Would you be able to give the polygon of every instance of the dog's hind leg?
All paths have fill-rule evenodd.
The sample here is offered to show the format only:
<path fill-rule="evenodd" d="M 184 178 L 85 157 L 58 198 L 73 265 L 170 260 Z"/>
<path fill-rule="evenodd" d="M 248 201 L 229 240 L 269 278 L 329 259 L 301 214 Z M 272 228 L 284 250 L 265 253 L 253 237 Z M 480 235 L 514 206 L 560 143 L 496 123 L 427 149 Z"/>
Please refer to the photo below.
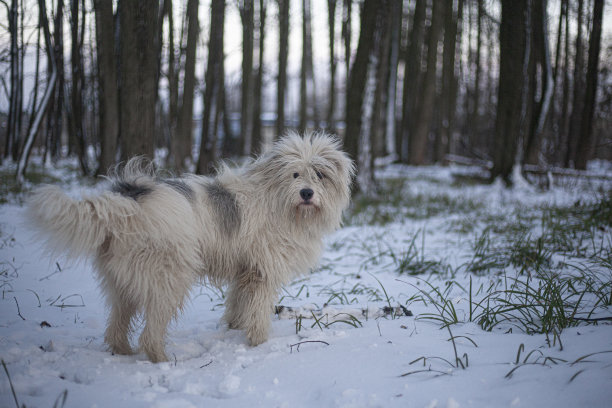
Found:
<path fill-rule="evenodd" d="M 129 342 L 129 334 L 131 326 L 131 320 L 137 310 L 136 306 L 130 301 L 115 299 L 112 304 L 108 325 L 105 334 L 105 341 L 109 346 L 112 352 L 116 354 L 129 355 L 134 353 Z"/>
<path fill-rule="evenodd" d="M 165 350 L 165 339 L 169 323 L 177 314 L 182 308 L 192 283 L 190 275 L 182 275 L 175 270 L 170 276 L 160 271 L 157 277 L 164 276 L 163 283 L 159 281 L 154 285 L 149 288 L 149 293 L 144 312 L 145 326 L 139 340 L 140 347 L 147 355 L 150 360 L 155 363 L 168 360 Z M 169 270 L 174 270 L 170 266 Z"/>

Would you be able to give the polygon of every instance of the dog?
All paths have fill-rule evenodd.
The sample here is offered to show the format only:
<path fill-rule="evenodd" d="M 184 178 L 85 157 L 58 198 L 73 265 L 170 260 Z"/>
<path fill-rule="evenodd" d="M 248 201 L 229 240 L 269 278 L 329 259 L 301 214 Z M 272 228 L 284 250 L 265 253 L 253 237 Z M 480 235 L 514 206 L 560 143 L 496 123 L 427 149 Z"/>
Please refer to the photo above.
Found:
<path fill-rule="evenodd" d="M 340 226 L 342 214 L 349 204 L 354 165 L 334 137 L 320 133 L 298 134 L 290 133 L 276 142 L 270 150 L 243 166 L 234 168 L 222 163 L 214 177 L 187 175 L 177 178 L 163 178 L 150 163 L 138 158 L 130 159 L 123 167 L 109 174 L 110 189 L 74 200 L 56 186 L 41 186 L 33 192 L 27 204 L 27 218 L 45 239 L 51 254 L 63 253 L 74 259 L 93 258 L 95 270 L 110 311 L 104 339 L 111 352 L 125 355 L 134 354 L 129 339 L 136 315 L 143 315 L 144 327 L 139 339 L 140 348 L 152 362 L 167 361 L 164 344 L 168 325 L 183 309 L 191 287 L 200 280 L 219 287 L 228 285 L 224 316 L 229 328 L 244 330 L 250 345 L 255 346 L 267 341 L 272 311 L 281 287 L 315 267 L 323 248 L 323 237 Z"/>

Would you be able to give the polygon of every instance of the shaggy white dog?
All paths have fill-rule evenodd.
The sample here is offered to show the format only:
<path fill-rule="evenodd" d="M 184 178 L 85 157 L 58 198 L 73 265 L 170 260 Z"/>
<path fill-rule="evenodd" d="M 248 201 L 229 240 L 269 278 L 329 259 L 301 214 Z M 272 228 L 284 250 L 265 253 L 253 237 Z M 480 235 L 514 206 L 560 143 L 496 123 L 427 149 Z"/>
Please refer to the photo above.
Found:
<path fill-rule="evenodd" d="M 192 175 L 164 180 L 140 159 L 131 159 L 123 169 L 110 176 L 110 191 L 76 200 L 69 197 L 56 186 L 43 186 L 33 193 L 28 204 L 30 220 L 47 239 L 51 251 L 65 253 L 74 258 L 93 257 L 101 285 L 111 310 L 104 339 L 113 353 L 132 354 L 129 337 L 134 317 L 141 312 L 146 322 L 138 343 L 152 362 L 167 361 L 164 342 L 168 324 L 182 309 L 192 285 L 203 278 L 215 285 L 229 285 L 224 317 L 230 328 L 244 329 L 251 346 L 267 341 L 271 313 L 281 287 L 297 276 L 308 272 L 316 263 L 321 253 L 323 236 L 339 227 L 343 210 L 348 206 L 354 166 L 333 137 L 322 134 L 308 134 L 303 138 L 295 134 L 290 134 L 277 142 L 270 151 L 243 167 L 234 169 L 223 165 L 215 178 Z"/>

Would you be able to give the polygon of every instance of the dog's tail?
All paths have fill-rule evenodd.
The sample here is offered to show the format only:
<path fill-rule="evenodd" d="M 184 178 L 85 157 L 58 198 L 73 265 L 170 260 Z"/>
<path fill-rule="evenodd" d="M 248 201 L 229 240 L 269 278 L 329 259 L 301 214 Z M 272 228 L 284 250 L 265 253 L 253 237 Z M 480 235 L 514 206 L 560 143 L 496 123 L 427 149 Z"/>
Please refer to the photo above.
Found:
<path fill-rule="evenodd" d="M 99 248 L 109 236 L 112 227 L 126 223 L 128 217 L 138 211 L 134 200 L 124 199 L 114 194 L 106 193 L 92 197 L 85 197 L 81 200 L 74 199 L 65 194 L 59 187 L 49 185 L 40 187 L 34 191 L 28 200 L 26 214 L 27 222 L 45 238 L 47 243 L 47 249 L 53 254 L 65 253 L 71 258 L 77 259 L 85 257 L 91 254 Z"/>

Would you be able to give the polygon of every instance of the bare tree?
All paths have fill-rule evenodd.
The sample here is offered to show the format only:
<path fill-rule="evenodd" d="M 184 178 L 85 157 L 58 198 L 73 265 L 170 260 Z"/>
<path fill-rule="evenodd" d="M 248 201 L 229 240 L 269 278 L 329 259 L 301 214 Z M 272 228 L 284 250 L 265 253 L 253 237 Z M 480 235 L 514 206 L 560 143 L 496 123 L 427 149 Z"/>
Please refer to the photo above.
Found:
<path fill-rule="evenodd" d="M 313 66 L 312 34 L 311 21 L 311 9 L 310 0 L 302 0 L 303 23 L 302 26 L 302 56 L 300 78 L 300 96 L 299 119 L 298 127 L 301 132 L 305 131 L 307 127 L 307 123 L 309 118 L 314 121 L 316 128 L 318 125 L 318 119 L 316 101 L 315 103 L 316 93 Z"/>
<path fill-rule="evenodd" d="M 153 159 L 154 151 L 156 88 L 157 63 L 156 49 L 150 45 L 155 43 L 157 33 L 158 1 L 151 2 L 144 0 L 119 0 L 120 50 L 121 75 L 120 82 L 120 136 L 121 156 L 124 160 L 135 155 L 143 155 Z"/>
<path fill-rule="evenodd" d="M 202 119 L 202 127 L 200 153 L 196 169 L 197 173 L 202 174 L 209 174 L 213 169 L 212 165 L 217 158 L 216 145 L 217 147 L 217 120 L 220 111 L 224 111 L 223 90 L 224 89 L 223 82 L 224 75 L 223 70 L 223 38 L 225 14 L 225 0 L 213 0 L 211 3 L 211 17 L 210 32 L 208 46 L 209 48 L 207 66 L 205 77 L 204 105 Z M 228 134 L 224 135 L 228 140 Z"/>
<path fill-rule="evenodd" d="M 56 87 L 57 70 L 53 48 L 46 11 L 45 0 L 38 0 L 40 24 L 42 26 L 44 34 L 46 51 L 51 74 L 48 79 L 48 84 L 39 107 L 37 108 L 34 121 L 25 141 L 24 146 L 19 157 L 16 178 L 18 183 L 21 184 L 25 181 L 25 173 L 30 155 L 35 139 L 52 96 L 55 85 Z"/>
<path fill-rule="evenodd" d="M 249 154 L 251 150 L 253 127 L 253 105 L 254 101 L 253 88 L 253 47 L 254 19 L 254 0 L 239 0 L 239 9 L 242 22 L 243 55 L 242 66 L 241 115 L 240 149 L 240 153 L 245 155 Z"/>
<path fill-rule="evenodd" d="M 346 111 L 346 132 L 344 140 L 344 147 L 348 154 L 357 162 L 358 172 L 357 178 L 358 186 L 364 193 L 369 194 L 373 192 L 375 188 L 373 171 L 372 130 L 373 109 L 375 102 L 375 93 L 377 86 L 377 72 L 379 65 L 379 55 L 383 30 L 388 11 L 389 1 L 365 0 L 361 13 L 361 28 L 357 50 L 350 74 L 347 92 Z"/>
<path fill-rule="evenodd" d="M 413 121 L 413 117 L 416 112 L 415 107 L 417 99 L 416 95 L 418 90 L 421 61 L 421 55 L 424 32 L 424 27 L 426 7 L 426 0 L 416 0 L 412 24 L 409 36 L 409 42 L 406 54 L 404 59 L 405 64 L 403 94 L 402 97 L 402 113 L 400 145 L 400 159 L 404 162 L 408 162 L 410 146 L 411 128 Z"/>
<path fill-rule="evenodd" d="M 80 12 L 81 0 L 71 0 L 70 7 L 71 49 L 71 82 L 70 103 L 67 108 L 69 127 L 69 139 L 74 147 L 82 170 L 85 175 L 90 173 L 86 155 L 86 149 L 85 132 L 83 118 L 84 118 L 83 95 L 85 84 L 83 57 L 82 53 L 85 29 L 85 9 L 83 6 Z"/>
<path fill-rule="evenodd" d="M 395 141 L 396 133 L 396 121 L 397 79 L 399 56 L 400 49 L 402 16 L 403 5 L 401 0 L 391 0 L 390 10 L 391 18 L 391 27 L 389 66 L 387 95 L 388 99 L 386 109 L 385 149 L 386 153 L 394 157 L 398 154 Z"/>
<path fill-rule="evenodd" d="M 434 110 L 437 66 L 438 42 L 442 27 L 443 13 L 442 2 L 434 1 L 432 10 L 431 23 L 428 39 L 427 64 L 427 70 L 424 77 L 420 97 L 421 102 L 418 108 L 418 112 L 414 122 L 414 130 L 411 135 L 410 143 L 409 160 L 410 164 L 420 165 L 425 164 L 428 135 Z"/>
<path fill-rule="evenodd" d="M 525 103 L 525 74 L 528 57 L 527 46 L 529 26 L 527 15 L 529 14 L 530 0 L 502 0 L 500 31 L 500 62 L 498 100 L 495 128 L 495 143 L 493 155 L 493 167 L 491 171 L 491 180 L 500 177 L 508 184 L 512 183 L 511 176 L 518 149 Z M 523 84 L 521 87 L 516 84 Z"/>
<path fill-rule="evenodd" d="M 290 0 L 278 0 L 279 14 L 278 18 L 279 22 L 279 58 L 278 69 L 277 92 L 277 108 L 276 131 L 276 138 L 280 137 L 284 132 L 285 126 L 285 101 L 287 82 L 288 39 L 289 35 L 289 17 Z"/>
<path fill-rule="evenodd" d="M 584 103 L 581 120 L 580 137 L 577 144 L 575 167 L 578 169 L 586 169 L 587 160 L 592 157 L 593 123 L 593 118 L 595 109 L 596 93 L 598 78 L 598 70 L 601 41 L 602 23 L 604 0 L 594 0 L 593 17 L 592 27 L 589 42 L 588 62 Z"/>
<path fill-rule="evenodd" d="M 580 133 L 581 126 L 580 122 L 584 99 L 584 55 L 583 34 L 584 0 L 578 0 L 577 31 L 575 42 L 575 53 L 573 79 L 573 87 L 572 108 L 569 120 L 568 145 L 565 160 L 565 168 L 576 162 L 576 150 Z"/>
<path fill-rule="evenodd" d="M 181 101 L 178 111 L 177 129 L 176 133 L 171 141 L 171 151 L 173 159 L 173 165 L 176 169 L 183 170 L 186 168 L 186 160 L 191 157 L 192 136 L 193 122 L 193 107 L 195 83 L 195 73 L 196 51 L 199 35 L 199 25 L 198 18 L 199 0 L 188 0 L 186 13 L 187 25 L 187 42 L 185 52 L 185 60 L 183 90 Z"/>
<path fill-rule="evenodd" d="M 329 97 L 327 117 L 326 120 L 327 123 L 326 128 L 333 133 L 335 127 L 334 120 L 336 93 L 336 73 L 337 59 L 335 55 L 335 32 L 336 8 L 337 0 L 327 0 L 328 10 L 329 47 L 330 69 Z"/>
<path fill-rule="evenodd" d="M 100 113 L 99 126 L 101 149 L 97 174 L 105 174 L 110 167 L 116 163 L 119 126 L 118 89 L 114 40 L 115 27 L 113 15 L 112 0 L 94 0 L 97 51 L 99 98 L 99 109 Z"/>
<path fill-rule="evenodd" d="M 255 155 L 260 152 L 262 141 L 262 125 L 261 121 L 262 105 L 262 93 L 264 69 L 264 55 L 265 31 L 266 9 L 267 9 L 266 0 L 259 0 L 258 27 L 258 36 L 257 40 L 258 52 L 258 62 L 254 86 L 254 101 L 253 114 L 254 118 L 253 133 L 253 140 L 251 146 L 251 154 Z"/>
<path fill-rule="evenodd" d="M 445 21 L 444 32 L 443 57 L 442 68 L 442 91 L 440 111 L 440 122 L 436 136 L 434 150 L 434 160 L 439 163 L 444 159 L 444 155 L 448 152 L 455 126 L 456 104 L 458 88 L 458 78 L 455 71 L 455 66 L 458 52 L 461 51 L 457 49 L 458 39 L 458 26 L 462 16 L 464 1 L 459 0 L 457 4 L 457 9 L 455 10 L 451 1 L 446 3 L 444 14 Z"/>
<path fill-rule="evenodd" d="M 15 161 L 17 159 L 21 140 L 22 100 L 22 88 L 21 84 L 23 75 L 21 61 L 22 55 L 20 51 L 19 40 L 20 36 L 19 25 L 19 5 L 18 0 L 12 0 L 10 7 L 6 4 L 9 22 L 10 44 L 10 83 L 9 110 L 7 130 L 7 134 L 4 153 L 6 159 L 10 154 Z"/>

